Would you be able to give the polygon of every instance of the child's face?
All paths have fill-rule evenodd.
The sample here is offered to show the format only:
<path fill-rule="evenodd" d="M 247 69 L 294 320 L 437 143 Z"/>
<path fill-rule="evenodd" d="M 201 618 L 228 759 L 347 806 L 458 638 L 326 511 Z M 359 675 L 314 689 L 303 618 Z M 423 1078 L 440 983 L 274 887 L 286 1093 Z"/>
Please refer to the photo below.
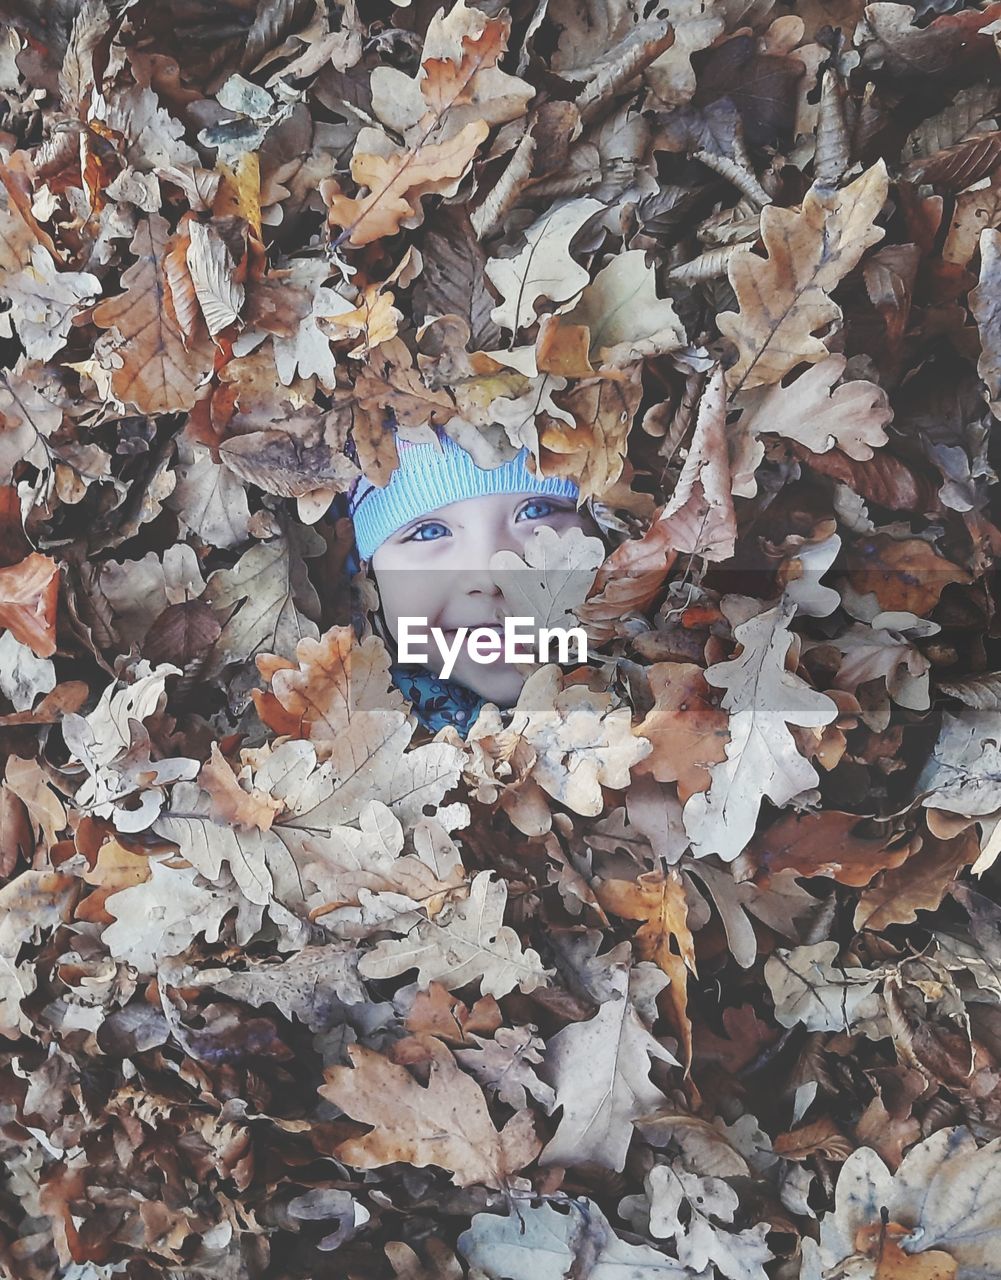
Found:
<path fill-rule="evenodd" d="M 459 626 L 496 626 L 501 633 L 506 612 L 504 598 L 490 574 L 489 563 L 495 552 L 508 549 L 520 555 L 536 529 L 545 524 L 559 532 L 577 528 L 598 537 L 596 523 L 570 499 L 523 493 L 487 495 L 451 503 L 409 522 L 378 547 L 371 562 L 389 631 L 398 642 L 400 617 L 427 618 L 427 628 L 440 627 L 451 649 Z M 463 646 L 450 677 L 501 707 L 515 703 L 527 673 L 526 668 L 505 664 L 502 657 L 489 664 L 475 662 Z M 428 668 L 440 675 L 443 662 L 437 644 L 427 643 Z"/>

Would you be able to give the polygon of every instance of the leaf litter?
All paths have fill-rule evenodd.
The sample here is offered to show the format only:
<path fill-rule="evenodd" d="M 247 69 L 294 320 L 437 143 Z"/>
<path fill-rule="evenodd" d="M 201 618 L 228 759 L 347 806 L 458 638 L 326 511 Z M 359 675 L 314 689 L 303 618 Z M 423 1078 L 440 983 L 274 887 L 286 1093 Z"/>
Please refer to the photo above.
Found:
<path fill-rule="evenodd" d="M 552 0 L 538 4 L 247 3 L 182 8 L 72 0 L 10 6 L 0 38 L 0 744 L 0 1271 L 16 1280 L 351 1278 L 822 1280 L 986 1280 L 1001 1246 L 997 1148 L 1001 1138 L 1001 652 L 996 605 L 1001 189 L 1001 5 Z M 382 485 L 398 464 L 397 439 L 425 440 L 435 425 L 490 467 L 527 446 L 540 473 L 575 477 L 606 539 L 543 537 L 523 564 L 506 552 L 494 569 L 519 569 L 526 608 L 589 629 L 590 665 L 534 670 L 512 710 L 487 705 L 467 734 L 425 731 L 392 681 L 369 590 L 346 570 L 351 529 L 327 513 L 360 472 Z"/>

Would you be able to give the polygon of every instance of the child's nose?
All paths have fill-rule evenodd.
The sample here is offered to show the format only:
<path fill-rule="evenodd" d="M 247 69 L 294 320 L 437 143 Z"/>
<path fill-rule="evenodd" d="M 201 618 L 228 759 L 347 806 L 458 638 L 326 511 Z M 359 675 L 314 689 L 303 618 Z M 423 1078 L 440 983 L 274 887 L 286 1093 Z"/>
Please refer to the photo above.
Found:
<path fill-rule="evenodd" d="M 490 559 L 498 550 L 512 550 L 520 554 L 521 542 L 507 526 L 506 522 L 485 520 L 482 524 L 464 531 L 464 535 L 456 543 L 457 558 L 456 569 L 459 580 L 456 585 L 466 592 L 493 596 L 502 594 L 490 569 Z"/>

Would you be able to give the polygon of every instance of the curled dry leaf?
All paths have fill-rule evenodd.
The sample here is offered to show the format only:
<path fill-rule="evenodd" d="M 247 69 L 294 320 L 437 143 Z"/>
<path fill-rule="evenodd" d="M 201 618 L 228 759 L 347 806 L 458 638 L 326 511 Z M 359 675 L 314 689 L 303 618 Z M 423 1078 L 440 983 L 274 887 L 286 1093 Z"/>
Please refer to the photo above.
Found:
<path fill-rule="evenodd" d="M 700 404 L 693 440 L 676 488 L 658 521 L 665 527 L 660 532 L 667 546 L 674 550 L 714 561 L 726 560 L 734 554 L 736 524 L 725 427 L 726 413 L 723 370 L 719 368 L 707 385 Z"/>

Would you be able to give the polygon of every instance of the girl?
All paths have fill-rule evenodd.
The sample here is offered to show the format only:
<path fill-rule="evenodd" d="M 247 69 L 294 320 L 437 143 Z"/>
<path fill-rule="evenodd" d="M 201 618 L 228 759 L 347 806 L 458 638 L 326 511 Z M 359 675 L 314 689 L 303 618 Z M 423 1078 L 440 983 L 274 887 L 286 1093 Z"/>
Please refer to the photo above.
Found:
<path fill-rule="evenodd" d="M 456 634 L 464 627 L 503 630 L 504 598 L 489 570 L 492 554 L 509 548 L 521 556 L 535 530 L 545 524 L 560 532 L 576 527 L 595 537 L 601 535 L 589 512 L 577 509 L 578 487 L 570 478 L 536 476 L 527 468 L 528 449 L 495 469 L 483 470 L 450 438 L 438 429 L 435 443 L 415 444 L 397 439 L 399 465 L 384 489 L 361 477 L 348 495 L 348 509 L 354 525 L 358 555 L 375 580 L 381 605 L 379 620 L 392 653 L 400 638 L 400 618 L 419 618 L 429 632 L 436 627 L 454 653 Z M 448 680 L 442 676 L 444 658 L 437 644 L 427 643 L 427 668 L 394 662 L 391 674 L 422 724 L 433 732 L 449 723 L 465 734 L 486 700 L 505 708 L 516 701 L 527 672 L 500 659 L 490 663 L 475 662 L 465 647 L 460 649 Z"/>

